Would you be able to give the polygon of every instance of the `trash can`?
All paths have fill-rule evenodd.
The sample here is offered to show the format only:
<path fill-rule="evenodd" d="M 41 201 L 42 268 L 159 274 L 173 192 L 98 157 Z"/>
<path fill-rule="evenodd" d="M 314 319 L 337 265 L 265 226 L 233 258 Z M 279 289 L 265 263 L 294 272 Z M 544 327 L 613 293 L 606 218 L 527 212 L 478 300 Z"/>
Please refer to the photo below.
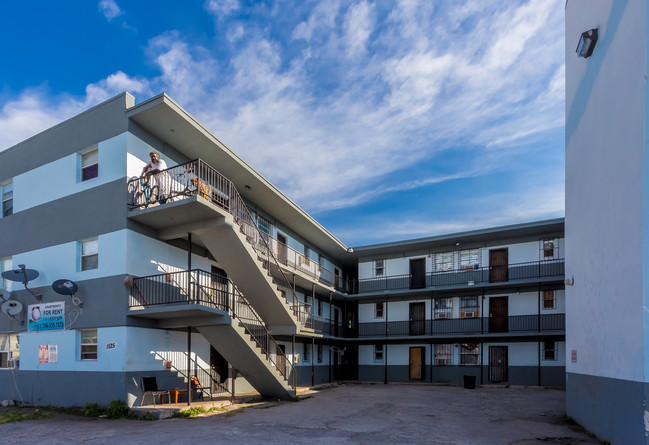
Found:
<path fill-rule="evenodd" d="M 464 380 L 464 388 L 467 389 L 475 389 L 476 385 L 476 376 L 465 375 L 463 376 Z"/>

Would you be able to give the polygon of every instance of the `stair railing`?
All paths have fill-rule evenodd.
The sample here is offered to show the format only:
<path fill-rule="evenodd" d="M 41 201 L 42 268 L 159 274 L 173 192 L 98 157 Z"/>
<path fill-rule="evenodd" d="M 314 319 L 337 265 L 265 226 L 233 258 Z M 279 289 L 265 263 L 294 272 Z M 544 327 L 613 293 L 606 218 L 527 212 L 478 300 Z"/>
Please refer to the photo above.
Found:
<path fill-rule="evenodd" d="M 131 298 L 130 307 L 147 307 L 160 304 L 200 304 L 227 312 L 232 317 L 233 321 L 237 320 L 254 342 L 271 366 L 276 369 L 293 389 L 296 385 L 296 375 L 294 366 L 288 359 L 268 330 L 266 325 L 242 293 L 236 287 L 230 278 L 198 269 L 194 269 L 187 271 L 182 271 L 135 278 L 133 280 L 132 291 L 136 291 L 142 302 L 138 302 L 136 298 Z"/>
<path fill-rule="evenodd" d="M 233 215 L 236 223 L 248 242 L 259 256 L 269 258 L 277 268 L 292 295 L 292 301 L 286 300 L 296 317 L 309 328 L 310 317 L 304 317 L 306 306 L 299 301 L 268 240 L 268 235 L 259 230 L 256 221 L 232 182 L 227 178 L 201 159 L 196 159 L 164 170 L 157 174 L 144 178 L 133 178 L 128 182 L 129 200 L 129 208 L 146 208 L 151 205 L 160 204 L 183 199 L 196 195 L 203 197 Z M 262 264 L 268 276 L 273 277 L 270 268 L 262 259 Z"/>

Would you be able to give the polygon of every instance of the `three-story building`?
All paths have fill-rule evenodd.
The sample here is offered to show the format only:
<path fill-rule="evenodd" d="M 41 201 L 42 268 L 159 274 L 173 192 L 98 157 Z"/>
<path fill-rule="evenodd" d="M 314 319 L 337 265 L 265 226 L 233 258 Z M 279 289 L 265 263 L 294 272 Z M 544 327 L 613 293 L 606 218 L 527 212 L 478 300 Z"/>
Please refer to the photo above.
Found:
<path fill-rule="evenodd" d="M 77 405 L 121 399 L 132 405 L 144 403 L 144 377 L 155 377 L 159 388 L 189 391 L 190 376 L 197 376 L 209 394 L 223 394 L 254 389 L 265 396 L 292 397 L 297 386 L 337 380 L 460 382 L 465 374 L 478 376 L 481 383 L 564 384 L 563 220 L 555 220 L 379 245 L 348 248 L 198 123 L 194 118 L 164 94 L 136 105 L 133 97 L 126 92 L 0 153 L 2 212 L 0 219 L 0 266 L 7 277 L 2 281 L 4 313 L 0 317 L 0 399 L 24 400 L 36 404 Z M 169 167 L 147 176 L 142 173 L 154 151 Z"/>

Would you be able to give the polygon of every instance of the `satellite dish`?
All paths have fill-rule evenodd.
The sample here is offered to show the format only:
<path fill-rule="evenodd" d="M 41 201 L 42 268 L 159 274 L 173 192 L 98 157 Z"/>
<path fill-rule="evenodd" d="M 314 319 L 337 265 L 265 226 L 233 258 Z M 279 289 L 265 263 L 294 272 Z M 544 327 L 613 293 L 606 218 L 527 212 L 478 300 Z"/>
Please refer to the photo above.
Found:
<path fill-rule="evenodd" d="M 74 295 L 78 290 L 78 285 L 73 281 L 65 279 L 59 279 L 54 282 L 51 287 L 57 293 L 61 295 Z"/>
<path fill-rule="evenodd" d="M 1 274 L 3 278 L 16 282 L 20 282 L 26 284 L 39 276 L 39 272 L 35 270 L 31 269 L 26 269 L 24 265 L 19 265 L 19 268 L 6 271 Z"/>
<path fill-rule="evenodd" d="M 2 304 L 1 309 L 2 312 L 11 317 L 18 315 L 22 311 L 23 307 L 22 303 L 18 301 L 14 300 L 7 300 Z"/>
<path fill-rule="evenodd" d="M 42 295 L 38 294 L 27 287 L 27 283 L 35 279 L 39 276 L 39 272 L 35 270 L 31 269 L 26 269 L 26 266 L 23 264 L 19 264 L 17 269 L 9 270 L 1 273 L 2 277 L 11 281 L 20 282 L 24 285 L 26 290 L 30 292 L 34 297 L 40 301 Z"/>

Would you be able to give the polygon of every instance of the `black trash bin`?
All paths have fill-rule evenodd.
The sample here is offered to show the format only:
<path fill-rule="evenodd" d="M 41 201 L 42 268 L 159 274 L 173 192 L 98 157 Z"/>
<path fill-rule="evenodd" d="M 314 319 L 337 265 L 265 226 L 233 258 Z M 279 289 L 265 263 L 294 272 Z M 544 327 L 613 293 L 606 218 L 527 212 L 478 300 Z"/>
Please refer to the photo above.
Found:
<path fill-rule="evenodd" d="M 464 375 L 464 388 L 467 389 L 475 389 L 476 385 L 476 376 Z"/>

